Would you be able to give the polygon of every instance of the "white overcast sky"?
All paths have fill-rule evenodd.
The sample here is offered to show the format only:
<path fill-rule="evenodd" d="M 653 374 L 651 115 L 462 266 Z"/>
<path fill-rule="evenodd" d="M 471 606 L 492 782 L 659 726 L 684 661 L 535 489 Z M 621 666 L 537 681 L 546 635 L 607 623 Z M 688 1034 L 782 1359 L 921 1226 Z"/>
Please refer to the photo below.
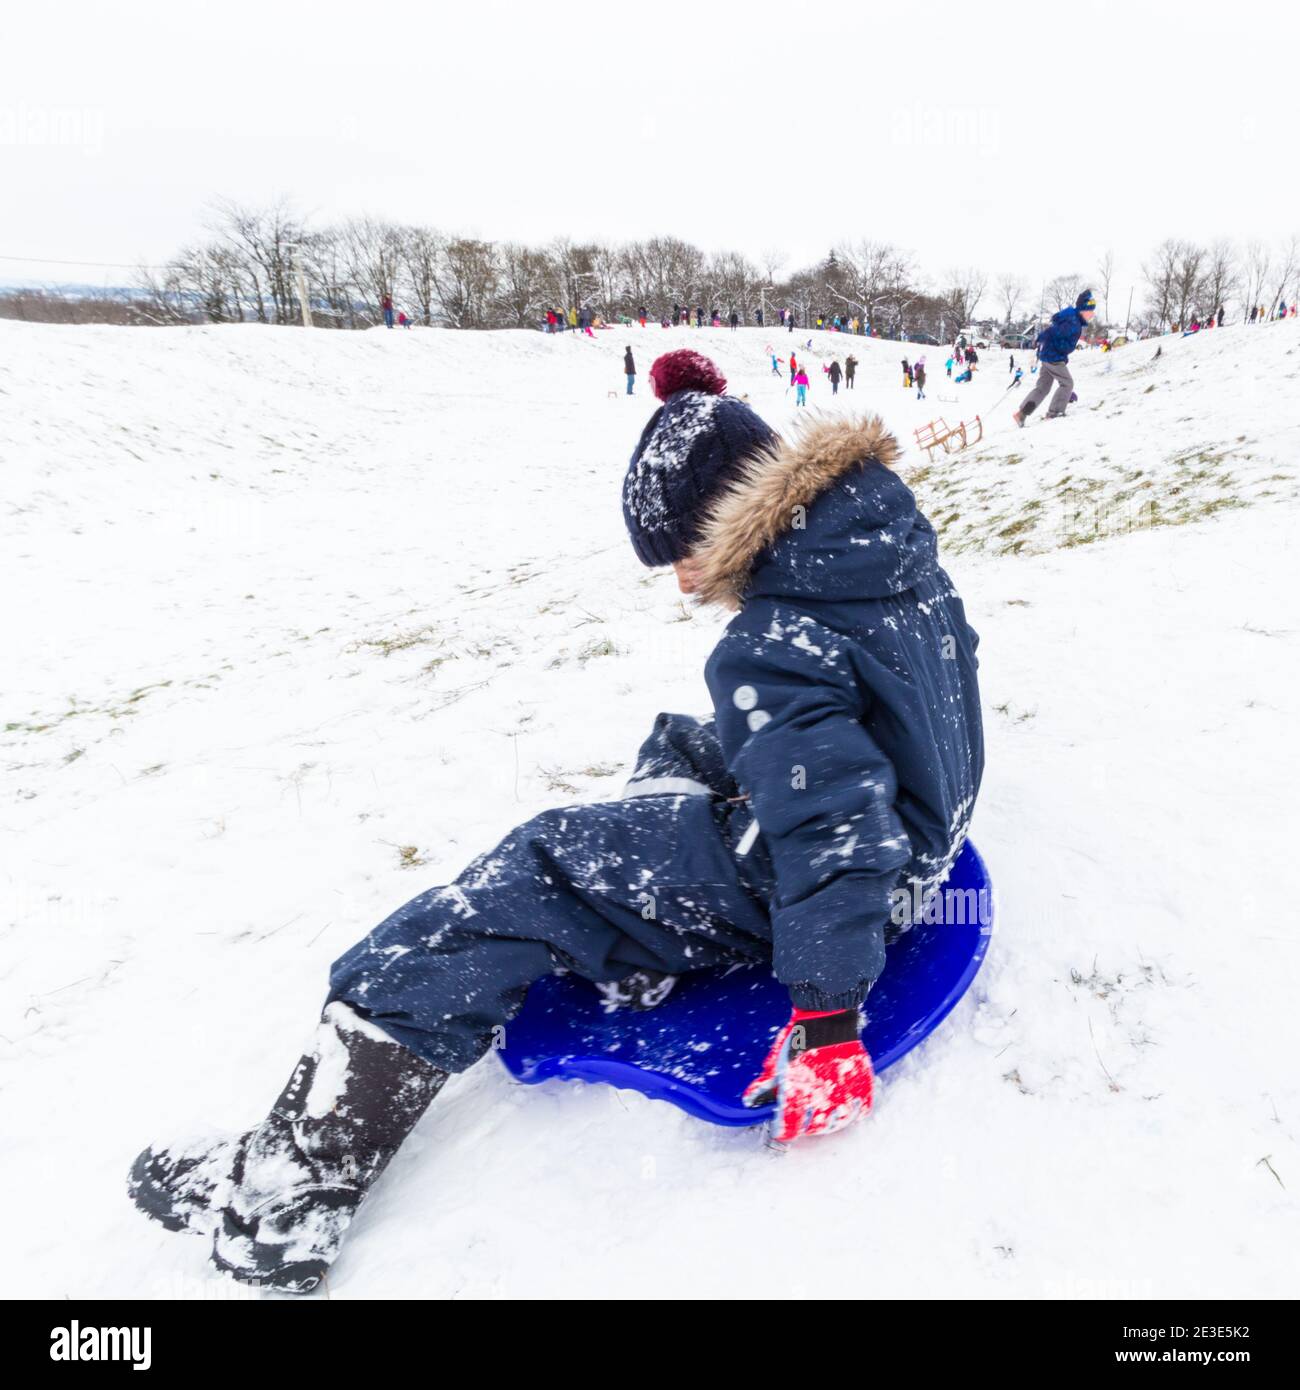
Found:
<path fill-rule="evenodd" d="M 1278 239 L 1300 227 L 1295 161 L 1298 14 L 1294 5 L 1092 0 L 1050 5 L 941 0 L 639 3 L 616 0 L 483 0 L 104 3 L 10 4 L 0 105 L 0 256 L 41 258 L 43 265 L 0 259 L 0 277 L 122 283 L 113 268 L 50 265 L 49 261 L 158 262 L 202 231 L 205 204 L 218 194 L 254 204 L 283 192 L 320 221 L 360 212 L 499 238 L 683 236 L 710 248 L 785 249 L 791 269 L 845 238 L 870 237 L 908 245 L 931 272 L 970 263 L 1036 280 L 1075 270 L 1090 276 L 1102 251 L 1114 248 L 1122 288 L 1163 236 Z"/>

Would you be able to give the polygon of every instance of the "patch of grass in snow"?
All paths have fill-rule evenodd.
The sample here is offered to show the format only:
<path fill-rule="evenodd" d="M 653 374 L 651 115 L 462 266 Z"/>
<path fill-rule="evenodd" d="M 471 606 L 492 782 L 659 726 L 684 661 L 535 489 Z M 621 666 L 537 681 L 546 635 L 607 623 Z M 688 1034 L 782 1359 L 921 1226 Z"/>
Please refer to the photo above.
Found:
<path fill-rule="evenodd" d="M 577 659 L 581 662 L 604 656 L 617 655 L 620 650 L 611 638 L 606 637 L 591 640 L 582 647 L 577 654 Z"/>
<path fill-rule="evenodd" d="M 421 867 L 429 862 L 427 858 L 422 856 L 417 846 L 408 845 L 398 847 L 399 866 L 403 869 L 411 869 Z"/>
<path fill-rule="evenodd" d="M 548 790 L 561 792 L 567 795 L 579 794 L 581 787 L 568 779 L 575 777 L 599 779 L 617 775 L 623 771 L 621 764 L 598 763 L 574 770 L 564 770 L 539 766 L 538 771 L 544 780 Z"/>
<path fill-rule="evenodd" d="M 174 683 L 170 679 L 149 684 L 135 689 L 126 697 L 109 701 L 101 705 L 82 704 L 74 697 L 69 697 L 69 708 L 44 720 L 10 721 L 3 726 L 3 733 L 38 734 L 57 729 L 68 720 L 88 715 L 101 715 L 115 721 L 139 713 L 139 705 L 150 693 L 169 687 Z M 78 748 L 62 759 L 66 764 L 84 755 L 86 748 Z"/>
<path fill-rule="evenodd" d="M 377 652 L 386 658 L 397 652 L 406 650 L 435 640 L 435 628 L 431 625 L 426 625 L 404 632 L 395 633 L 391 636 L 359 639 L 346 649 L 351 652 L 367 650 Z"/>

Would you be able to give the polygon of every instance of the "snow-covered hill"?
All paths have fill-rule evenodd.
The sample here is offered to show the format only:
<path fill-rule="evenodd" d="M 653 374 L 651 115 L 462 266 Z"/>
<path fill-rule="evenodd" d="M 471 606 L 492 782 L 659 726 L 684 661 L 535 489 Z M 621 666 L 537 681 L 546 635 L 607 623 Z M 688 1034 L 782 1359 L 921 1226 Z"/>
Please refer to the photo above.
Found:
<path fill-rule="evenodd" d="M 808 339 L 756 330 L 609 330 L 595 339 L 503 333 L 80 329 L 0 323 L 0 460 L 4 497 L 4 911 L 0 921 L 0 1169 L 10 1201 L 0 1292 L 57 1296 L 248 1296 L 209 1278 L 201 1244 L 153 1228 L 125 1202 L 125 1167 L 147 1140 L 256 1120 L 276 1093 L 317 1013 L 329 961 L 372 923 L 545 805 L 611 796 L 657 710 L 705 708 L 700 669 L 719 625 L 634 561 L 618 511 L 620 475 L 652 401 L 623 396 L 622 351 L 630 341 L 643 373 L 657 352 L 687 342 L 716 355 L 737 391 L 782 429 L 796 412 L 765 356 Z M 899 345 L 814 335 L 814 363 L 855 350 L 859 386 L 834 398 L 814 369 L 815 405 L 880 411 L 904 441 L 932 415 L 986 420 L 984 444 L 958 457 L 907 455 L 981 639 L 990 765 L 974 831 L 999 886 L 999 931 L 977 986 L 931 1042 L 889 1073 L 870 1122 L 775 1159 L 754 1132 L 721 1131 L 609 1087 L 517 1087 L 490 1061 L 449 1085 L 366 1208 L 331 1279 L 332 1296 L 841 1294 L 1065 1297 L 1295 1294 L 1299 1026 L 1290 998 L 1300 932 L 1272 882 L 1294 846 L 1295 604 L 1300 332 L 1292 320 L 1076 358 L 1080 403 L 1066 421 L 1011 425 L 1006 354 L 991 351 L 970 387 L 953 386 L 930 348 L 930 401 L 902 391 Z"/>

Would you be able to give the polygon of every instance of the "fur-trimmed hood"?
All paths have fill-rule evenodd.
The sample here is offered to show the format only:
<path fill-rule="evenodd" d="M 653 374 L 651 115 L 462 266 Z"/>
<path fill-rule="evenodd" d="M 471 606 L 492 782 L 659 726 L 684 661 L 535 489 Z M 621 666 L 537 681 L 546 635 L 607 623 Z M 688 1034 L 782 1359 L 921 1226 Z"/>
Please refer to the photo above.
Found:
<path fill-rule="evenodd" d="M 832 599 L 877 598 L 910 588 L 936 568 L 935 534 L 906 486 L 893 471 L 901 449 L 878 417 L 811 416 L 802 421 L 792 440 L 781 440 L 755 455 L 711 507 L 692 557 L 696 564 L 699 602 L 737 610 L 745 598 L 757 595 Z"/>

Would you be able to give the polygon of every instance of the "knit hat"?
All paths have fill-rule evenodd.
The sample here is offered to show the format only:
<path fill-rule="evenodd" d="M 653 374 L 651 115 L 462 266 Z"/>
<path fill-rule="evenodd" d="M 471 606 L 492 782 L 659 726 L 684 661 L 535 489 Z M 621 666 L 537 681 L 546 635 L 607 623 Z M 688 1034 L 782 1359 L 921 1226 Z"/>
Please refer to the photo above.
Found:
<path fill-rule="evenodd" d="M 1092 291 L 1089 289 L 1082 292 L 1077 298 L 1075 308 L 1081 311 L 1096 310 L 1096 301 Z"/>
<path fill-rule="evenodd" d="M 650 567 L 669 565 L 685 557 L 698 539 L 709 501 L 739 473 L 746 458 L 776 441 L 776 434 L 742 401 L 723 394 L 727 382 L 714 362 L 692 350 L 678 350 L 659 357 L 649 371 L 654 392 L 664 403 L 646 424 L 624 479 L 623 510 L 632 545 L 642 563 Z"/>

